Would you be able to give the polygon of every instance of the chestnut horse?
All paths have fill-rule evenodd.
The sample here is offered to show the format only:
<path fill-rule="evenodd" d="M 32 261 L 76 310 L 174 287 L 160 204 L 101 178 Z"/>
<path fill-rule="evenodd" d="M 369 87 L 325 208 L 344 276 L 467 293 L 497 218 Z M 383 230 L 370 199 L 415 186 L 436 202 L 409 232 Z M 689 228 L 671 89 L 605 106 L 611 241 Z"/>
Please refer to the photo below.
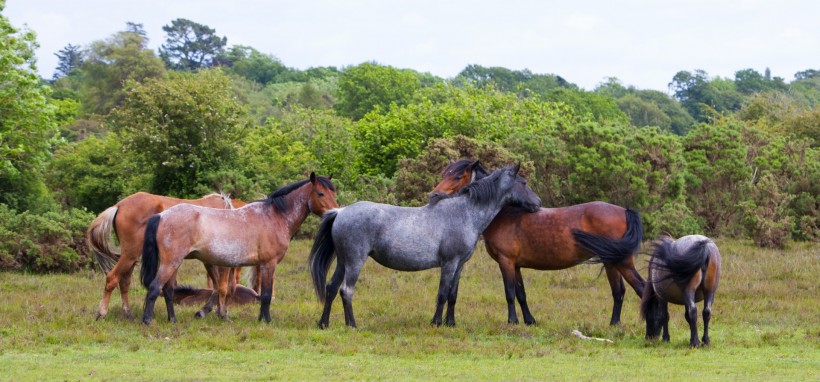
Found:
<path fill-rule="evenodd" d="M 191 200 L 179 199 L 142 192 L 138 192 L 123 199 L 115 205 L 102 212 L 90 225 L 86 234 L 86 240 L 100 266 L 107 274 L 103 297 L 100 302 L 96 318 L 101 319 L 107 315 L 110 298 L 114 289 L 119 285 L 121 295 L 123 312 L 126 317 L 132 317 L 128 296 L 132 273 L 141 252 L 145 227 L 149 217 L 166 209 L 179 204 L 192 204 L 207 207 L 225 209 L 244 206 L 244 202 L 230 199 L 226 196 L 218 194 L 210 194 L 199 199 Z M 120 253 L 116 252 L 115 246 L 111 239 L 112 229 L 117 236 L 120 246 Z"/>
<path fill-rule="evenodd" d="M 614 302 L 610 325 L 619 324 L 625 290 L 624 277 L 639 297 L 643 293 L 644 281 L 634 266 L 633 254 L 639 249 L 643 236 L 642 222 L 637 211 L 598 201 L 560 208 L 540 208 L 537 212 L 529 213 L 516 208 L 507 207 L 502 210 L 483 233 L 487 252 L 500 266 L 508 308 L 508 323 L 518 324 L 515 306 L 515 298 L 520 304 L 525 324 L 531 325 L 536 323 L 528 307 L 521 268 L 541 270 L 557 270 L 569 268 L 585 262 L 599 262 L 603 264 L 611 289 Z M 443 180 L 433 189 L 431 198 L 441 194 L 451 194 L 488 174 L 478 161 L 460 160 L 449 165 L 442 172 Z"/>
<path fill-rule="evenodd" d="M 685 306 L 685 318 L 690 328 L 690 347 L 697 347 L 702 344 L 698 341 L 697 324 L 697 311 L 696 302 L 704 301 L 703 317 L 704 329 L 702 340 L 703 345 L 710 345 L 708 332 L 711 311 L 721 272 L 721 257 L 717 245 L 707 237 L 699 235 L 690 235 L 674 240 L 668 237 L 661 238 L 654 244 L 655 249 L 650 260 L 648 280 L 649 284 L 645 287 L 641 303 L 641 317 L 646 320 L 646 339 L 656 339 L 663 330 L 663 341 L 669 342 L 668 323 L 669 319 L 668 302 Z"/>
<path fill-rule="evenodd" d="M 272 193 L 267 199 L 250 203 L 240 209 L 220 210 L 184 204 L 177 205 L 149 218 L 145 234 L 142 258 L 141 281 L 147 289 L 143 322 L 148 325 L 152 320 L 154 305 L 161 291 L 165 299 L 169 321 L 176 322 L 173 306 L 174 289 L 169 283 L 185 258 L 195 258 L 201 260 L 214 278 L 213 266 L 232 267 L 260 265 L 259 274 L 261 285 L 261 304 L 259 318 L 270 322 L 270 305 L 276 265 L 282 260 L 289 246 L 289 242 L 310 212 L 320 216 L 330 209 L 338 208 L 335 198 L 335 188 L 329 178 L 318 177 L 311 173 L 309 179 L 288 185 Z M 227 318 L 228 273 L 223 271 L 219 276 L 217 314 L 221 318 Z"/>

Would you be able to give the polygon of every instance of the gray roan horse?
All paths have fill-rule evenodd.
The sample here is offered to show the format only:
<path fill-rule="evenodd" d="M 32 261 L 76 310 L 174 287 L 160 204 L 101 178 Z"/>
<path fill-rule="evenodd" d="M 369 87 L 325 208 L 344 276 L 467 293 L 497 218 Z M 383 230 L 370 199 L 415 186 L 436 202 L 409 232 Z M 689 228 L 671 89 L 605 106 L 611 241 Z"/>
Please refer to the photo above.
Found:
<path fill-rule="evenodd" d="M 663 329 L 663 341 L 669 341 L 668 324 L 669 319 L 668 302 L 685 306 L 685 318 L 690 328 L 690 347 L 700 346 L 697 333 L 697 311 L 696 302 L 704 300 L 703 318 L 704 322 L 703 345 L 710 345 L 708 333 L 711 311 L 721 272 L 721 258 L 718 248 L 712 240 L 707 237 L 699 235 L 691 235 L 682 237 L 675 241 L 668 237 L 661 238 L 655 244 L 655 249 L 650 260 L 648 282 L 642 297 L 641 308 L 641 317 L 646 320 L 646 339 L 656 339 Z"/>
<path fill-rule="evenodd" d="M 518 174 L 520 164 L 499 169 L 487 177 L 468 186 L 456 194 L 435 199 L 423 207 L 401 207 L 370 202 L 359 202 L 338 210 L 329 211 L 323 219 L 309 257 L 308 265 L 319 301 L 324 303 L 324 311 L 318 324 L 320 328 L 327 328 L 332 303 L 338 291 L 341 295 L 346 325 L 356 328 L 352 305 L 354 287 L 363 266 L 369 256 L 383 266 L 402 271 L 416 271 L 441 267 L 441 277 L 437 297 L 437 307 L 431 323 L 440 327 L 445 300 L 448 304 L 445 325 L 455 326 L 454 311 L 460 274 L 464 264 L 472 255 L 479 236 L 501 209 L 507 205 L 517 205 L 528 211 L 536 211 L 540 206 L 540 200 L 526 184 L 526 180 Z M 337 262 L 335 272 L 325 288 L 326 275 L 335 252 Z"/>

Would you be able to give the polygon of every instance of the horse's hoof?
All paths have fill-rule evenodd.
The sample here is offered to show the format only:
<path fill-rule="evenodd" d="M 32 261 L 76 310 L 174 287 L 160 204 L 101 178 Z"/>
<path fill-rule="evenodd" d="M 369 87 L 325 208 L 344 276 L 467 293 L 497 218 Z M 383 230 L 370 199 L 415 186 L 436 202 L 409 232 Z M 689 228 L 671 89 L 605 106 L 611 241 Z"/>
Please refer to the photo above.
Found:
<path fill-rule="evenodd" d="M 519 321 L 516 319 L 508 319 L 508 324 L 517 325 L 519 324 Z"/>
<path fill-rule="evenodd" d="M 106 315 L 107 314 L 98 312 L 95 316 L 95 321 L 97 321 L 101 319 L 105 318 Z"/>
<path fill-rule="evenodd" d="M 534 320 L 530 320 L 532 321 L 525 321 L 525 325 L 530 326 L 536 325 L 538 323 Z"/>
<path fill-rule="evenodd" d="M 133 319 L 134 317 L 131 311 L 129 310 L 124 310 L 123 313 L 124 317 L 128 319 Z M 103 316 L 105 316 L 104 314 Z"/>
<path fill-rule="evenodd" d="M 200 319 L 204 318 L 206 314 L 203 312 L 201 311 L 199 311 L 195 313 L 195 317 L 196 319 Z"/>
<path fill-rule="evenodd" d="M 442 321 L 433 319 L 434 320 L 431 320 L 430 324 L 436 326 L 436 327 L 440 327 L 441 326 L 441 322 Z"/>
<path fill-rule="evenodd" d="M 152 320 L 150 319 L 143 319 L 143 321 L 142 321 L 144 325 L 149 326 L 150 326 Z"/>
<path fill-rule="evenodd" d="M 452 321 L 447 321 L 446 323 L 445 321 L 445 326 L 450 327 L 455 327 L 456 325 L 454 321 L 450 322 Z"/>
<path fill-rule="evenodd" d="M 328 323 L 326 322 L 319 321 L 317 324 L 318 328 L 323 330 L 328 328 Z"/>

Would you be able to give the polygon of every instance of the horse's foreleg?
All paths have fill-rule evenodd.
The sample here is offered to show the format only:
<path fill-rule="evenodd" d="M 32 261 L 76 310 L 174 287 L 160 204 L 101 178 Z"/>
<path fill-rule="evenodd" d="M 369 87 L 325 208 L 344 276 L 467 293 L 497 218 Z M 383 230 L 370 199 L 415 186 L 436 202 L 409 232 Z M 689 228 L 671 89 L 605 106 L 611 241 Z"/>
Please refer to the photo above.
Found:
<path fill-rule="evenodd" d="M 445 326 L 455 327 L 455 317 L 454 319 L 455 306 L 457 298 L 459 284 L 461 271 L 463 270 L 463 263 L 458 266 L 455 272 L 452 279 L 449 293 L 448 298 L 447 309 L 445 319 Z"/>
<path fill-rule="evenodd" d="M 520 267 L 517 266 L 515 267 L 516 285 L 515 289 L 517 298 L 522 310 L 522 314 L 524 317 L 524 321 L 526 325 L 532 325 L 536 324 L 536 321 L 529 310 L 528 305 L 526 298 L 526 294 L 522 275 Z"/>
<path fill-rule="evenodd" d="M 518 324 L 518 320 L 515 308 L 516 285 L 515 268 L 512 264 L 499 258 L 499 265 L 501 272 L 504 287 L 505 295 L 508 311 L 508 323 L 513 324 Z"/>
<path fill-rule="evenodd" d="M 215 267 L 209 264 L 202 263 L 206 270 L 207 278 L 209 287 L 212 291 L 211 295 L 206 303 L 195 315 L 196 318 L 204 318 L 213 309 L 213 305 L 218 302 L 218 294 L 216 289 L 213 285 L 217 285 L 219 276 Z"/>
<path fill-rule="evenodd" d="M 329 323 L 329 316 L 333 302 L 338 292 L 344 277 L 344 266 L 337 261 L 337 263 L 335 271 L 326 287 L 326 295 L 323 313 L 318 324 L 319 328 L 324 329 L 328 327 Z"/>
<path fill-rule="evenodd" d="M 623 301 L 625 293 L 625 288 L 621 274 L 614 265 L 606 264 L 604 266 L 611 289 L 613 300 L 613 308 L 610 325 L 615 325 L 619 324 Z"/>
<path fill-rule="evenodd" d="M 668 329 L 669 317 L 668 303 L 665 300 L 660 303 L 660 308 L 662 313 L 661 320 L 662 332 L 663 330 L 662 337 L 663 342 L 669 342 L 670 338 Z"/>
<path fill-rule="evenodd" d="M 445 264 L 441 267 L 440 283 L 437 295 L 436 304 L 436 309 L 433 317 L 430 323 L 439 327 L 442 323 L 442 316 L 444 305 L 447 300 L 454 275 L 458 266 L 455 262 L 451 263 Z"/>
<path fill-rule="evenodd" d="M 259 272 L 258 277 L 260 277 L 261 289 L 261 294 L 260 299 L 261 303 L 260 307 L 260 311 L 258 319 L 260 321 L 264 319 L 269 324 L 271 320 L 270 311 L 270 305 L 272 296 L 273 280 L 276 264 L 276 260 L 271 260 L 266 264 L 261 266 Z"/>
<path fill-rule="evenodd" d="M 216 272 L 219 276 L 217 288 L 219 299 L 217 307 L 217 316 L 224 320 L 227 319 L 227 300 L 229 289 L 230 279 L 233 278 L 233 273 L 231 269 L 227 268 L 219 267 L 219 271 Z"/>

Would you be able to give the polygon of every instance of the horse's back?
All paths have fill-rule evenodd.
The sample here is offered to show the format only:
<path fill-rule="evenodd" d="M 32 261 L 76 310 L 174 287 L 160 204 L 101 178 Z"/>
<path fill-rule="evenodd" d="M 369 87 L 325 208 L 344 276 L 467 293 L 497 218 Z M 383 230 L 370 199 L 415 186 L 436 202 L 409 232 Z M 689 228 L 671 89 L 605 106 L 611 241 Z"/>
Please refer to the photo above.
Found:
<path fill-rule="evenodd" d="M 445 237 L 450 241 L 458 241 L 458 236 L 448 231 L 458 225 L 434 218 L 439 215 L 424 207 L 403 207 L 364 201 L 355 203 L 342 209 L 338 214 L 332 228 L 333 239 L 339 256 L 354 256 L 362 260 L 368 255 L 384 266 L 396 269 L 409 271 L 427 269 L 440 265 L 442 248 L 442 243 Z M 475 240 L 470 244 L 475 245 Z M 459 242 L 459 246 L 465 245 Z"/>
<path fill-rule="evenodd" d="M 572 267 L 589 257 L 579 253 L 572 233 L 574 229 L 615 239 L 621 238 L 626 233 L 626 217 L 624 208 L 603 202 L 590 202 L 566 207 L 550 208 L 540 208 L 537 212 L 529 213 L 517 208 L 503 208 L 484 233 L 485 241 L 491 256 L 497 261 L 502 257 L 509 257 L 520 267 L 544 270 L 557 270 Z"/>
<path fill-rule="evenodd" d="M 695 289 L 695 303 L 703 300 L 705 294 L 714 294 L 717 288 L 721 271 L 721 257 L 718 248 L 712 239 L 702 235 L 689 235 L 680 238 L 671 243 L 670 247 L 672 256 L 682 256 L 688 253 L 687 251 L 702 241 L 706 241 L 705 248 L 707 254 L 705 267 L 697 271 L 689 282 L 697 282 Z M 653 257 L 650 267 L 650 280 L 663 280 L 652 284 L 656 292 L 666 301 L 680 305 L 684 304 L 683 290 L 670 276 L 670 272 L 663 268 L 667 265 L 663 260 L 657 257 Z"/>

